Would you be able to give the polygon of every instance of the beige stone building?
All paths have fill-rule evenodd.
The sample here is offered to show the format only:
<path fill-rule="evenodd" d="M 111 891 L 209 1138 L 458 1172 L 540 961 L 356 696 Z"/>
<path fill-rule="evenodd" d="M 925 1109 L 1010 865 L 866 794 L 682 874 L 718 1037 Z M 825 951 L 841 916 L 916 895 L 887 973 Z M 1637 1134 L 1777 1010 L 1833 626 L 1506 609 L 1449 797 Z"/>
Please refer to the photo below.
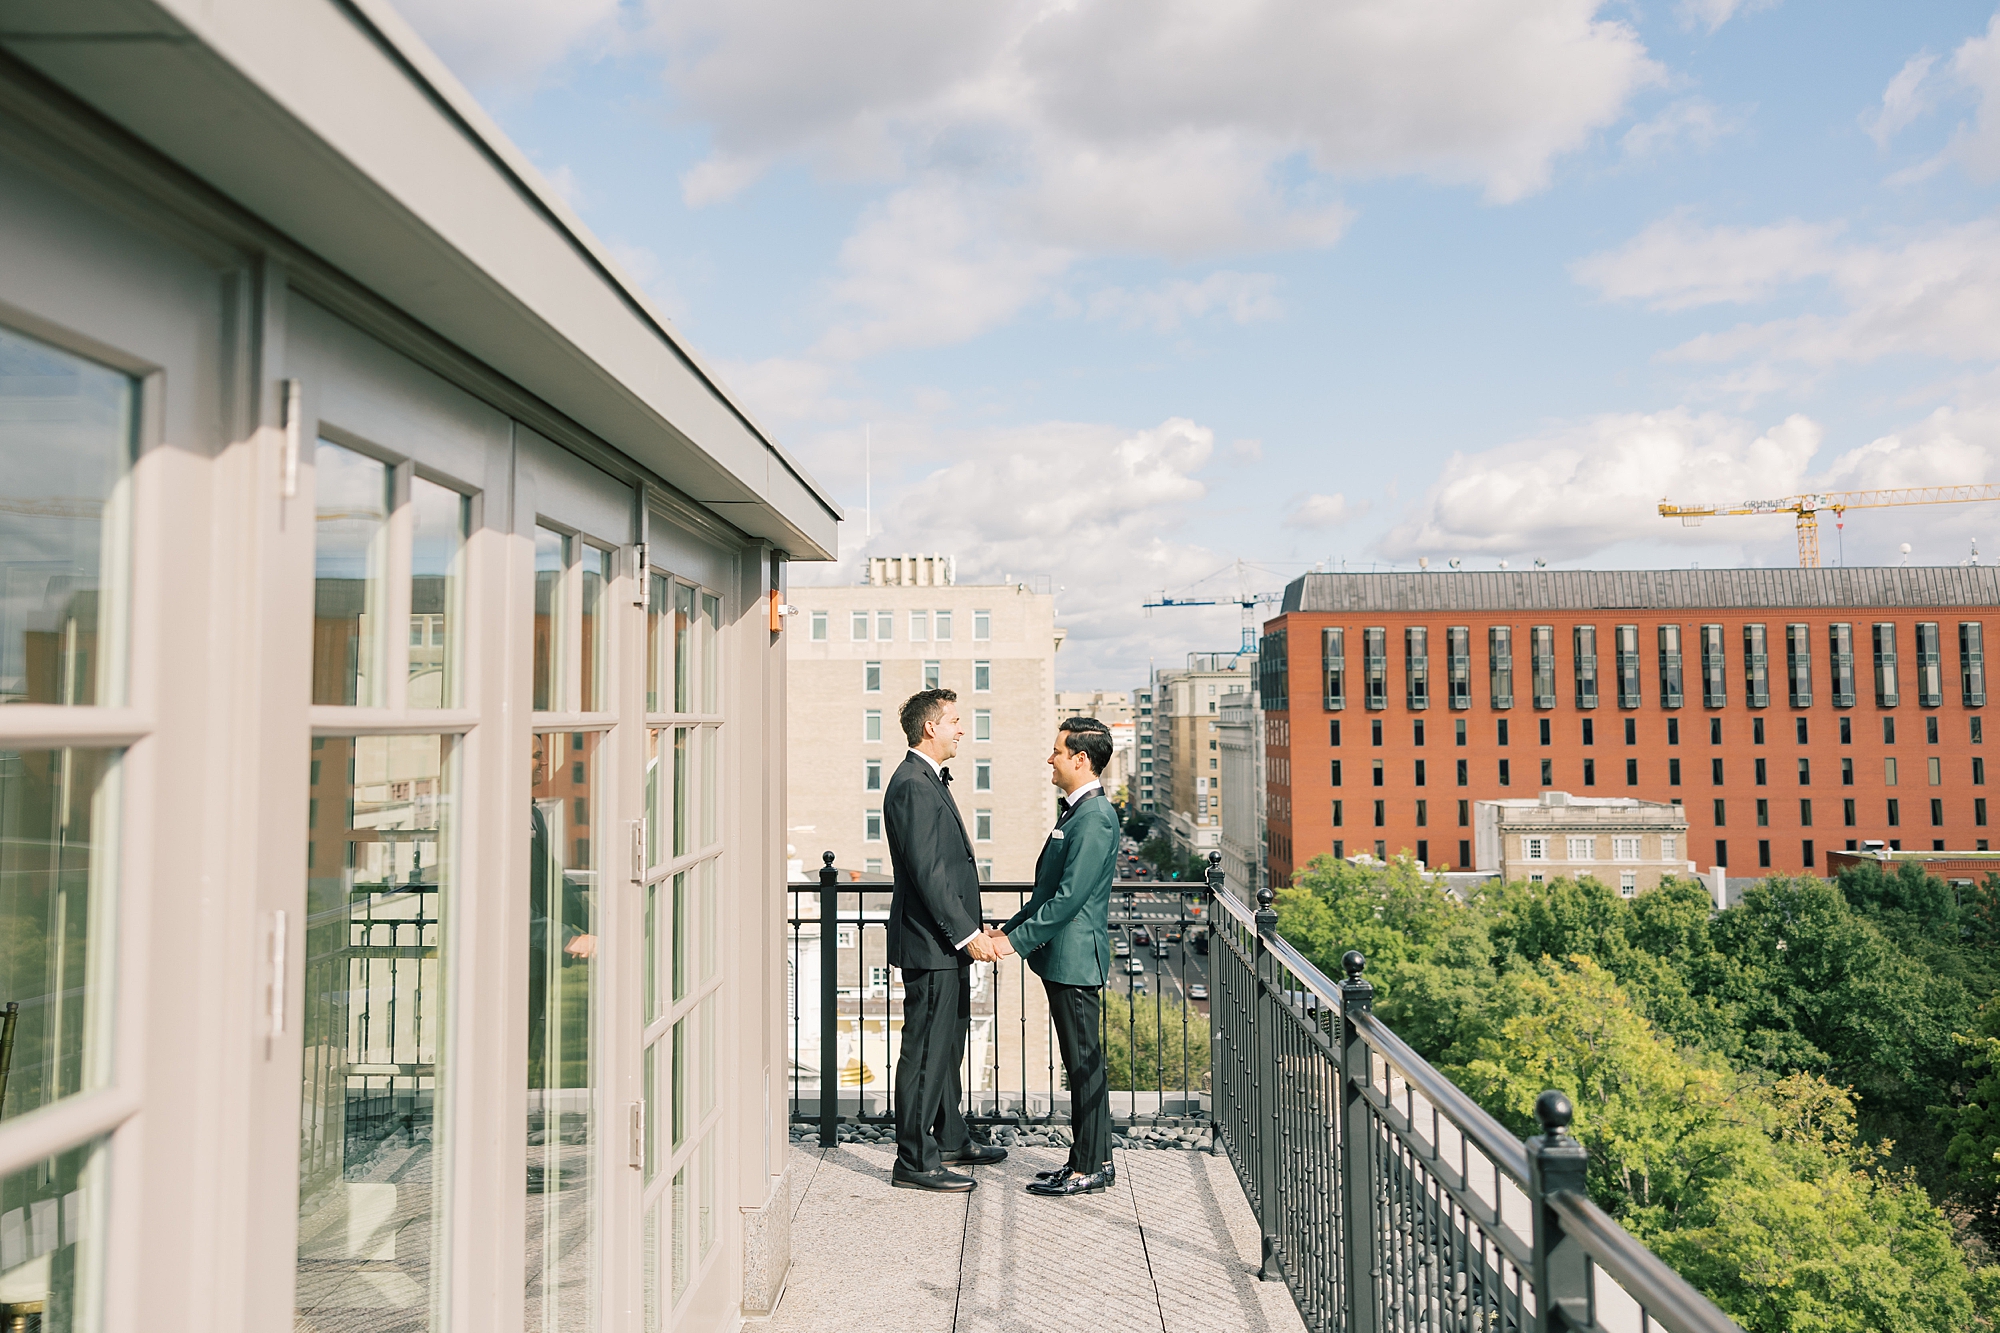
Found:
<path fill-rule="evenodd" d="M 789 836 L 791 859 L 810 875 L 828 849 L 842 870 L 889 872 L 881 816 L 883 790 L 907 749 L 896 717 L 903 702 L 919 689 L 941 686 L 955 690 L 968 736 L 952 764 L 953 791 L 973 838 L 983 878 L 1027 881 L 1056 811 L 1046 760 L 1055 727 L 1054 658 L 1064 633 L 1055 627 L 1053 598 L 1018 583 L 957 585 L 950 556 L 871 557 L 865 584 L 792 588 L 797 615 L 788 634 Z"/>
<path fill-rule="evenodd" d="M 1056 715 L 1058 722 L 1069 717 L 1090 717 L 1104 722 L 1111 733 L 1113 748 L 1112 760 L 1101 776 L 1106 792 L 1129 809 L 1133 797 L 1132 780 L 1135 775 L 1136 745 L 1135 707 L 1129 693 L 1121 691 L 1058 691 L 1056 698 Z"/>
<path fill-rule="evenodd" d="M 1692 876 L 1697 872 L 1687 857 L 1687 820 L 1680 804 L 1624 798 L 1577 797 L 1562 791 L 1546 791 L 1537 798 L 1474 802 L 1476 866 L 1480 872 L 1496 873 L 1505 881 L 1591 877 L 1630 896 L 1654 887 L 1667 875 Z"/>
<path fill-rule="evenodd" d="M 1258 657 L 1254 652 L 1189 654 L 1186 668 L 1157 671 L 1152 685 L 1155 813 L 1166 818 L 1177 842 L 1184 851 L 1203 853 L 1220 849 L 1224 795 L 1221 756 L 1220 708 L 1224 695 L 1250 689 L 1256 678 Z"/>

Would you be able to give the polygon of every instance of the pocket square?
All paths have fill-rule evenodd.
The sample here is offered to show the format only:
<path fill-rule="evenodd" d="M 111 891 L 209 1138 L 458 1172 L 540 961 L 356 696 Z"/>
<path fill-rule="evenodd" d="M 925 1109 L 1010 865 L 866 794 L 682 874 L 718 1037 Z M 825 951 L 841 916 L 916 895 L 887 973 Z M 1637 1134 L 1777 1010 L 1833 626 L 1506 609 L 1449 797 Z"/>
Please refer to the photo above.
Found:
<path fill-rule="evenodd" d="M 1062 829 L 1054 829 L 1049 836 L 1053 839 L 1063 839 L 1065 835 Z"/>

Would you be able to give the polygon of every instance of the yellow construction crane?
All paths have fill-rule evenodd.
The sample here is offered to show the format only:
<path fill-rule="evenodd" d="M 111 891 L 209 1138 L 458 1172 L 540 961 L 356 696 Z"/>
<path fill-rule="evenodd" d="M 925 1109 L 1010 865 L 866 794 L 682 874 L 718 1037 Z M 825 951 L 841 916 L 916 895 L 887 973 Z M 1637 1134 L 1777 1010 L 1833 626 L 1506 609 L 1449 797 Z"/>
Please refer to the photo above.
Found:
<path fill-rule="evenodd" d="M 1819 567 L 1818 513 L 1831 510 L 1838 517 L 1848 509 L 2000 500 L 2000 484 L 1974 484 L 1970 485 L 1901 488 L 1806 494 L 1776 499 L 1707 504 L 1678 505 L 1662 500 L 1657 511 L 1662 517 L 1679 518 L 1685 526 L 1697 526 L 1708 517 L 1723 516 L 1788 514 L 1795 515 L 1800 568 Z"/>

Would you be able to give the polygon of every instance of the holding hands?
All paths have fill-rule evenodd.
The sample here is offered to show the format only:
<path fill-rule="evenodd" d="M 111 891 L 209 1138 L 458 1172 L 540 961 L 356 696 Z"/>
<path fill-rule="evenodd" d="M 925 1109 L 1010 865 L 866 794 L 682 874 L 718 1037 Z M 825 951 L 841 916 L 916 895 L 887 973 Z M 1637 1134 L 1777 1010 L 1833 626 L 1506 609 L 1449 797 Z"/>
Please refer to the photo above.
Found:
<path fill-rule="evenodd" d="M 989 927 L 984 933 L 973 938 L 967 945 L 967 951 L 976 961 L 995 962 L 1014 953 L 1005 933 L 997 928 Z"/>

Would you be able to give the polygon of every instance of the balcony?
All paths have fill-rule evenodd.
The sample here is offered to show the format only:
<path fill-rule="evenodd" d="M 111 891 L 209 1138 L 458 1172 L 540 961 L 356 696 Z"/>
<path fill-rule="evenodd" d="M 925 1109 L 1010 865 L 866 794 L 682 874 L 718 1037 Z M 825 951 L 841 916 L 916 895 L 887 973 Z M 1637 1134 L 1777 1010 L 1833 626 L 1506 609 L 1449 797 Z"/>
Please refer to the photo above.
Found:
<path fill-rule="evenodd" d="M 1545 1091 L 1536 1108 L 1543 1133 L 1518 1140 L 1374 1017 L 1363 957 L 1346 954 L 1344 981 L 1332 982 L 1278 934 L 1267 888 L 1255 910 L 1225 892 L 1218 855 L 1201 894 L 1132 881 L 1115 886 L 1111 920 L 1130 951 L 1104 999 L 1119 1180 L 1107 1194 L 1063 1201 L 1033 1199 L 1020 1189 L 1033 1171 L 1063 1159 L 1068 1101 L 1033 981 L 1018 958 L 979 972 L 966 1071 L 966 1117 L 1011 1153 L 970 1196 L 931 1197 L 890 1192 L 890 1080 L 901 1019 L 893 985 L 871 1005 L 840 999 L 846 977 L 862 977 L 883 944 L 889 894 L 841 885 L 828 854 L 820 888 L 793 892 L 791 1105 L 795 1142 L 793 1269 L 772 1325 L 779 1330 L 1042 1330 L 1084 1323 L 1107 1329 L 1308 1330 L 1312 1333 L 1740 1333 L 1739 1327 L 1598 1208 L 1583 1189 L 1589 1153 L 1568 1131 L 1571 1107 L 1561 1090 Z M 986 885 L 987 917 L 1001 921 L 1027 899 L 1031 885 Z M 820 1051 L 839 1072 L 823 1098 Z"/>

